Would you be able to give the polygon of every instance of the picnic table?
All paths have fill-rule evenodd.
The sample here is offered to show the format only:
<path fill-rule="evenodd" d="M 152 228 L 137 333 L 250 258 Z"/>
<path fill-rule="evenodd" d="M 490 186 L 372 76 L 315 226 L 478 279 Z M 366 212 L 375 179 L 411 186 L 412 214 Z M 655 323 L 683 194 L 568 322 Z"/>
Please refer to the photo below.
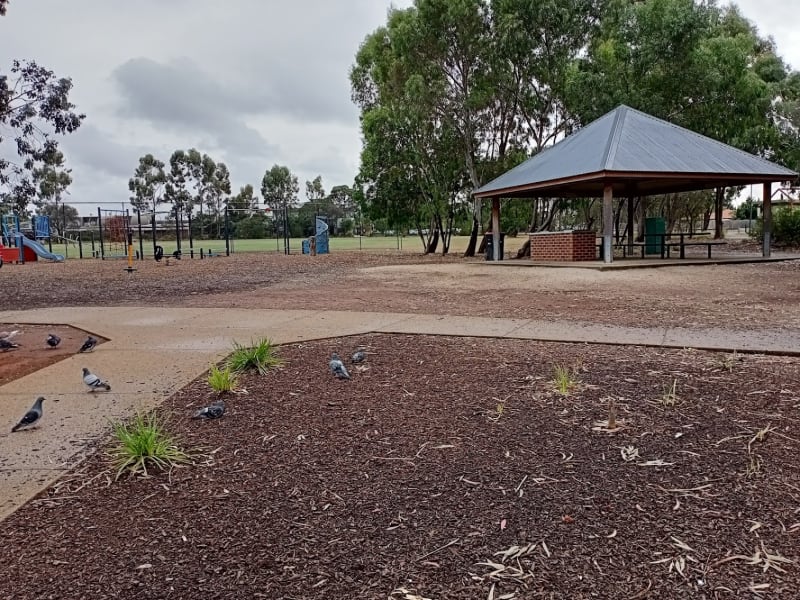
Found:
<path fill-rule="evenodd" d="M 707 250 L 707 256 L 710 260 L 712 246 L 724 245 L 726 241 L 703 238 L 698 238 L 686 233 L 679 233 L 647 234 L 646 238 L 658 238 L 655 242 L 651 239 L 644 242 L 634 242 L 630 244 L 626 242 L 614 242 L 611 248 L 621 248 L 623 252 L 623 257 L 634 256 L 630 246 L 640 249 L 641 258 L 645 258 L 646 248 L 658 247 L 661 259 L 671 257 L 671 249 L 677 248 L 679 252 L 679 258 L 686 259 L 685 248 L 689 246 L 705 246 Z M 601 239 L 597 245 L 601 261 L 603 257 L 603 247 Z"/>

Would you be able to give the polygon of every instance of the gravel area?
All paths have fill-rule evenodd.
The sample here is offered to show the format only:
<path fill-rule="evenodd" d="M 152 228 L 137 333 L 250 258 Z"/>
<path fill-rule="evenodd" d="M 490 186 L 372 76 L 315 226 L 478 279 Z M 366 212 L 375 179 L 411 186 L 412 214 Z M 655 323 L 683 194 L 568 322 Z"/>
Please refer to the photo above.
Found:
<path fill-rule="evenodd" d="M 325 256 L 242 254 L 205 260 L 172 260 L 170 265 L 148 261 L 137 263 L 138 272 L 127 274 L 121 261 L 69 261 L 64 264 L 37 263 L 0 268 L 0 284 L 8 308 L 97 305 L 176 306 L 355 310 L 585 321 L 620 325 L 662 327 L 667 324 L 689 327 L 772 328 L 796 328 L 800 322 L 800 261 L 730 265 L 686 266 L 601 272 L 574 268 L 499 267 L 480 260 L 393 252 L 381 253 L 344 252 Z"/>
<path fill-rule="evenodd" d="M 181 444 L 198 452 L 195 464 L 145 479 L 110 481 L 111 470 L 103 451 L 0 524 L 4 560 L 0 568 L 0 598 L 304 598 L 474 599 L 479 598 L 799 598 L 800 472 L 796 459 L 800 448 L 800 360 L 782 357 L 738 356 L 692 351 L 539 343 L 527 341 L 373 335 L 282 346 L 285 366 L 264 376 L 243 376 L 222 420 L 190 421 L 192 411 L 213 399 L 202 378 L 174 395 L 161 409 Z M 327 357 L 334 348 L 346 355 L 361 344 L 369 356 L 350 381 L 335 380 L 327 370 Z M 565 367 L 573 384 L 565 395 L 554 390 L 554 367 Z"/>

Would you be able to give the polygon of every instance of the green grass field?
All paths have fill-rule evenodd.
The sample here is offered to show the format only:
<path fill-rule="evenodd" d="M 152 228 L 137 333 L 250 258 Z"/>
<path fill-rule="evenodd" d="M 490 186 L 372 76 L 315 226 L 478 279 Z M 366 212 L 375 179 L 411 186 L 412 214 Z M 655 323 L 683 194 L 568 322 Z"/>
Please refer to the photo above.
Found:
<path fill-rule="evenodd" d="M 332 253 L 346 251 L 399 251 L 411 253 L 422 253 L 423 247 L 419 237 L 392 237 L 374 236 L 361 238 L 355 237 L 346 237 L 330 238 L 330 249 Z M 254 252 L 264 252 L 283 253 L 283 239 L 244 239 L 231 241 L 231 251 L 235 253 Z M 200 249 L 225 254 L 225 240 L 193 240 L 194 254 L 199 255 Z M 66 256 L 69 260 L 79 258 L 80 253 L 77 243 L 65 244 L 52 243 L 52 252 Z M 469 240 L 468 236 L 453 236 L 449 253 L 454 254 L 464 253 Z M 515 252 L 525 242 L 525 235 L 514 238 L 506 237 L 505 242 L 505 252 Z M 105 255 L 123 255 L 126 251 L 123 245 L 116 243 L 105 246 Z M 158 240 L 158 245 L 162 246 L 166 255 L 173 253 L 177 247 L 176 241 Z M 302 250 L 302 238 L 291 238 L 290 243 L 290 253 L 299 254 Z M 153 256 L 153 244 L 151 239 L 144 239 L 142 244 L 145 256 Z M 92 258 L 92 246 L 90 242 L 83 241 L 83 258 Z M 182 254 L 189 255 L 189 243 L 186 239 L 181 243 Z M 139 250 L 139 241 L 134 239 L 134 252 Z M 99 253 L 101 245 L 97 241 L 94 246 L 95 252 Z"/>

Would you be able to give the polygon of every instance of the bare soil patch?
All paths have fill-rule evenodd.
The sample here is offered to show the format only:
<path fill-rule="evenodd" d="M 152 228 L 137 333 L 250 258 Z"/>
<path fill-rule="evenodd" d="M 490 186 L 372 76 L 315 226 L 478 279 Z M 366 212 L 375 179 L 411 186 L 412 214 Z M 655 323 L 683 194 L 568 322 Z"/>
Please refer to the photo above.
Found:
<path fill-rule="evenodd" d="M 12 340 L 21 346 L 15 349 L 0 353 L 0 385 L 4 384 L 55 363 L 70 355 L 75 354 L 89 335 L 85 331 L 66 325 L 41 325 L 6 323 L 0 323 L 0 331 L 20 331 Z M 55 348 L 51 348 L 44 342 L 50 333 L 57 335 L 62 340 L 59 346 Z M 107 340 L 98 336 L 94 336 L 100 344 Z"/>
<path fill-rule="evenodd" d="M 730 327 L 739 329 L 796 327 L 800 319 L 800 261 L 760 264 L 694 266 L 603 272 L 580 269 L 511 268 L 491 266 L 481 259 L 417 255 L 397 252 L 365 253 L 354 251 L 316 257 L 252 253 L 202 260 L 171 261 L 170 265 L 148 261 L 137 263 L 137 273 L 127 274 L 121 261 L 68 261 L 64 264 L 37 263 L 0 269 L 0 287 L 9 301 L 5 308 L 96 305 L 181 306 L 374 311 L 583 321 L 634 326 Z"/>
<path fill-rule="evenodd" d="M 189 421 L 192 410 L 213 399 L 202 379 L 175 394 L 163 408 L 184 445 L 205 448 L 197 464 L 154 477 L 107 484 L 108 465 L 102 453 L 0 524 L 4 560 L 0 566 L 0 598 L 395 598 L 399 599 L 552 598 L 726 598 L 799 596 L 800 472 L 796 459 L 800 446 L 800 361 L 791 358 L 725 355 L 705 352 L 540 343 L 523 341 L 373 335 L 284 346 L 285 367 L 263 377 L 245 376 L 241 392 L 227 397 L 228 412 L 220 421 Z M 361 343 L 368 347 L 368 360 L 349 382 L 335 380 L 326 368 L 332 349 L 345 355 Z M 555 392 L 551 381 L 556 363 L 569 368 L 578 384 L 566 396 Z M 618 431 L 604 431 L 613 397 Z"/>

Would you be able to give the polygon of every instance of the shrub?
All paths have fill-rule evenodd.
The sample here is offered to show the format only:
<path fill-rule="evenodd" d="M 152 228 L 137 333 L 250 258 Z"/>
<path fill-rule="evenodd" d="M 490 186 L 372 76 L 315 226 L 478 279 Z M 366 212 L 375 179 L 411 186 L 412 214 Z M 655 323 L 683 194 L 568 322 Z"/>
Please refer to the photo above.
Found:
<path fill-rule="evenodd" d="M 235 374 L 228 365 L 221 369 L 216 365 L 211 366 L 207 380 L 213 391 L 219 394 L 232 391 L 236 384 L 237 378 Z"/>
<path fill-rule="evenodd" d="M 151 465 L 163 470 L 168 470 L 180 463 L 188 462 L 190 457 L 178 447 L 172 436 L 166 432 L 163 423 L 155 412 L 139 413 L 128 423 L 120 422 L 112 422 L 113 431 L 117 442 L 110 452 L 117 470 L 115 479 L 118 479 L 123 473 L 148 475 L 147 468 Z"/>
<path fill-rule="evenodd" d="M 258 216 L 256 217 L 249 217 L 238 221 L 235 225 L 235 236 L 239 239 L 262 239 L 266 237 L 267 231 L 265 222 L 263 217 Z"/>
<path fill-rule="evenodd" d="M 800 246 L 800 208 L 779 208 L 773 212 L 772 243 L 790 246 Z M 750 235 L 759 241 L 763 241 L 763 220 L 759 219 L 755 222 Z"/>
<path fill-rule="evenodd" d="M 256 370 L 261 374 L 266 374 L 269 369 L 283 364 L 283 361 L 278 357 L 276 348 L 268 338 L 262 338 L 249 347 L 245 347 L 234 341 L 234 351 L 228 359 L 226 365 L 230 369 L 234 372 L 237 373 L 249 370 Z"/>

